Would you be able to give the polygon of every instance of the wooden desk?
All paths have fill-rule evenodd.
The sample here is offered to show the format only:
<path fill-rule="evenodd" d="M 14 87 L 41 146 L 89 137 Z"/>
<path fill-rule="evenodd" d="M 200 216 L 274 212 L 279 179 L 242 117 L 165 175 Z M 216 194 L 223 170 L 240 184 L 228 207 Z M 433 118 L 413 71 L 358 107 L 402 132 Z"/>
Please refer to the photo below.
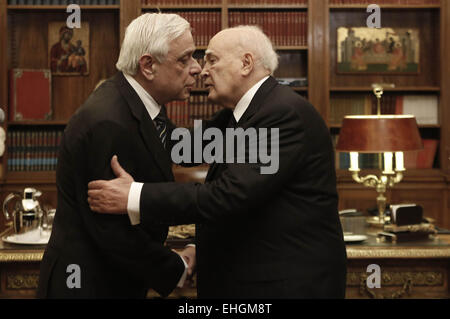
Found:
<path fill-rule="evenodd" d="M 449 282 L 450 262 L 450 235 L 438 235 L 432 240 L 425 242 L 414 242 L 397 244 L 385 243 L 377 243 L 375 237 L 370 237 L 367 243 L 356 245 L 347 245 L 348 268 L 346 298 L 450 298 Z M 371 272 L 367 272 L 367 267 L 373 263 L 381 267 L 381 288 L 368 288 L 366 282 L 367 276 L 371 276 Z"/>
<path fill-rule="evenodd" d="M 348 264 L 347 287 L 347 298 L 450 298 L 449 282 L 450 264 L 450 235 L 439 235 L 433 240 L 426 242 L 421 242 L 400 244 L 376 243 L 374 238 L 363 244 L 347 245 Z M 25 246 L 8 244 L 0 241 L 0 298 L 33 298 L 37 287 L 39 274 L 39 266 L 45 247 L 41 246 Z M 367 272 L 367 265 L 376 264 L 381 267 L 381 288 L 368 289 L 366 284 Z M 186 297 L 195 299 L 195 286 L 188 289 L 177 289 L 171 294 L 170 298 Z M 149 291 L 148 297 L 157 297 L 156 293 Z M 0 235 L 2 238 L 5 233 Z"/>
<path fill-rule="evenodd" d="M 5 243 L 0 239 L 0 298 L 34 298 L 36 293 L 36 289 L 38 285 L 40 263 L 42 259 L 45 248 L 45 246 L 41 245 L 36 246 L 32 245 L 18 245 Z M 0 238 L 6 235 L 11 233 L 11 229 L 0 234 Z"/>

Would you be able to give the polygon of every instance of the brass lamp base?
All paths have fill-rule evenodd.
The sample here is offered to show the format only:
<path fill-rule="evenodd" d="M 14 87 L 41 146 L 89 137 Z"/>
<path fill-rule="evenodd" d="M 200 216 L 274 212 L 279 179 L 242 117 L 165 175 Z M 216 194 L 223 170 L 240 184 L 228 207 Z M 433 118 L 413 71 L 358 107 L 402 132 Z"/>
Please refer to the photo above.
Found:
<path fill-rule="evenodd" d="M 367 222 L 370 227 L 381 228 L 385 227 L 384 226 L 390 219 L 389 217 L 385 216 L 384 219 L 380 219 L 380 217 L 378 216 L 374 216 L 366 219 Z"/>
<path fill-rule="evenodd" d="M 354 170 L 350 170 L 352 173 L 352 177 L 356 182 L 375 189 L 378 194 L 377 201 L 378 215 L 367 219 L 367 222 L 370 226 L 378 228 L 383 228 L 385 224 L 390 222 L 390 217 L 385 215 L 386 205 L 386 198 L 384 195 L 388 187 L 392 188 L 395 184 L 400 182 L 403 177 L 403 170 L 396 170 L 396 174 L 393 176 L 390 174 L 386 174 L 385 175 L 383 171 L 380 177 L 374 175 L 370 175 L 363 177 L 359 177 L 359 169 Z"/>

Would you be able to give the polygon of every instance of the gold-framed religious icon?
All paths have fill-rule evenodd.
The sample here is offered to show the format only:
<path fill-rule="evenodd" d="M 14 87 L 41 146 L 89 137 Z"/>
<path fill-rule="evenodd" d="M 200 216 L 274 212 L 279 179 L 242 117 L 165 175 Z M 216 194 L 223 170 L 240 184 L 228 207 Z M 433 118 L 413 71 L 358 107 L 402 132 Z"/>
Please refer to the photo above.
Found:
<path fill-rule="evenodd" d="M 337 30 L 337 73 L 370 74 L 378 73 L 391 74 L 418 74 L 420 67 L 420 47 L 419 30 L 412 28 L 383 28 L 353 27 L 339 27 Z"/>
<path fill-rule="evenodd" d="M 89 74 L 89 56 L 90 52 L 89 31 L 89 22 L 81 22 L 81 28 L 69 28 L 64 20 L 64 22 L 50 22 L 48 25 L 48 41 L 49 45 L 48 50 L 48 63 L 53 75 L 58 75 L 81 76 Z"/>

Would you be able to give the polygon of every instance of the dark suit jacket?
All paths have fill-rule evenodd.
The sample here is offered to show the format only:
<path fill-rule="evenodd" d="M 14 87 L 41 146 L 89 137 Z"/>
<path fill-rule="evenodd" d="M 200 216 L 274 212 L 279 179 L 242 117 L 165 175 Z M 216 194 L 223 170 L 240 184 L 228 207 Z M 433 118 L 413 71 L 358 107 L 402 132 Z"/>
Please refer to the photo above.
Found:
<path fill-rule="evenodd" d="M 145 183 L 140 199 L 141 219 L 142 225 L 197 223 L 196 233 L 198 278 L 198 297 L 206 298 L 343 298 L 345 294 L 346 268 L 346 254 L 342 231 L 338 215 L 336 181 L 333 148 L 328 128 L 314 107 L 289 88 L 278 84 L 271 76 L 259 89 L 237 125 L 243 128 L 279 128 L 279 171 L 274 175 L 261 175 L 260 170 L 261 164 L 212 164 L 205 184 Z"/>
<path fill-rule="evenodd" d="M 143 298 L 149 288 L 153 288 L 163 296 L 167 295 L 174 289 L 184 270 L 183 262 L 179 256 L 163 245 L 167 235 L 168 226 L 132 226 L 127 215 L 118 216 L 93 213 L 90 209 L 87 200 L 87 186 L 90 181 L 100 179 L 111 179 L 115 177 L 110 166 L 110 161 L 113 155 L 117 153 L 120 164 L 138 181 L 166 182 L 174 181 L 169 154 L 163 147 L 156 133 L 155 127 L 145 107 L 137 94 L 125 79 L 121 72 L 106 82 L 92 94 L 71 119 L 65 131 L 60 147 L 57 174 L 58 204 L 51 237 L 41 264 L 38 297 L 61 298 Z M 79 265 L 81 272 L 81 288 L 68 289 L 66 280 L 72 274 L 67 272 L 67 267 L 72 264 Z M 174 128 L 170 123 L 169 131 Z"/>

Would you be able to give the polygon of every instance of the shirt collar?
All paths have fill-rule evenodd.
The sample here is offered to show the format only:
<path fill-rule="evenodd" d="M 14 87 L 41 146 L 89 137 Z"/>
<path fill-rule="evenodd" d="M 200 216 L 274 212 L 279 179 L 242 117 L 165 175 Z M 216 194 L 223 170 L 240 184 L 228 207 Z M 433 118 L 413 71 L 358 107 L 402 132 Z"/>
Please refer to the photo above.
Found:
<path fill-rule="evenodd" d="M 266 76 L 257 83 L 250 89 L 245 93 L 237 104 L 233 112 L 236 122 L 239 122 L 240 119 L 247 109 L 251 102 L 254 96 L 260 87 L 269 77 L 270 76 Z"/>
<path fill-rule="evenodd" d="M 123 73 L 124 76 L 129 83 L 136 92 L 143 103 L 150 116 L 152 120 L 158 115 L 161 109 L 161 106 L 157 104 L 153 97 L 131 76 L 127 74 Z"/>

